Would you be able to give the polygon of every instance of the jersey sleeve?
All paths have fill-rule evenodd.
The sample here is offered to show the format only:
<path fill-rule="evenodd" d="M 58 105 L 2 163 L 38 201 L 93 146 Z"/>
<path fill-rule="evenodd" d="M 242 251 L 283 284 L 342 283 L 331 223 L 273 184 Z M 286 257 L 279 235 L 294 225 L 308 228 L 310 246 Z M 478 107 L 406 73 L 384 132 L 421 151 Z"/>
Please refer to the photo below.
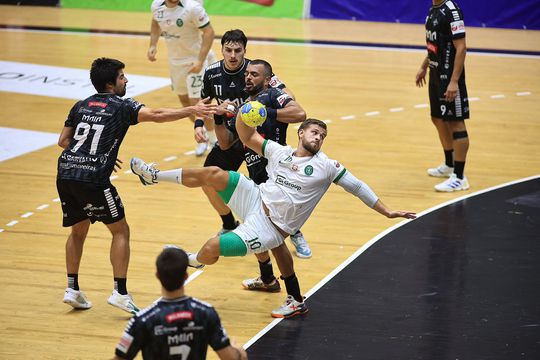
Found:
<path fill-rule="evenodd" d="M 81 104 L 81 101 L 78 101 L 72 108 L 69 113 L 67 118 L 64 123 L 64 126 L 67 127 L 74 127 L 77 125 L 76 122 L 75 115 L 77 112 Z"/>
<path fill-rule="evenodd" d="M 347 171 L 345 167 L 340 163 L 336 160 L 328 159 L 327 162 L 327 167 L 328 175 L 329 179 L 333 182 L 337 184 L 339 181 Z"/>
<path fill-rule="evenodd" d="M 122 104 L 122 109 L 123 113 L 122 116 L 122 120 L 126 122 L 129 125 L 136 125 L 138 122 L 138 114 L 140 110 L 144 105 L 135 100 L 131 98 L 125 98 Z"/>
<path fill-rule="evenodd" d="M 125 330 L 118 343 L 115 350 L 115 354 L 119 357 L 125 359 L 134 359 L 138 352 L 143 348 L 144 342 L 148 337 L 145 333 L 145 329 L 141 320 L 135 316 L 128 323 Z"/>
<path fill-rule="evenodd" d="M 219 317 L 217 313 L 213 307 L 208 310 L 208 322 L 207 333 L 210 345 L 214 351 L 220 350 L 230 345 L 230 341 L 228 336 L 225 330 L 222 325 Z"/>
<path fill-rule="evenodd" d="M 270 101 L 271 103 L 270 108 L 279 109 L 284 108 L 289 102 L 293 100 L 293 98 L 288 94 L 279 88 L 271 88 L 270 91 L 271 96 L 270 97 Z"/>
<path fill-rule="evenodd" d="M 287 86 L 285 84 L 281 82 L 279 78 L 274 74 L 273 74 L 269 83 L 269 86 L 275 88 L 283 89 Z"/>
<path fill-rule="evenodd" d="M 193 6 L 191 9 L 192 22 L 195 26 L 199 28 L 203 28 L 207 26 L 210 22 L 210 19 L 207 13 L 201 4 L 196 1 L 192 2 Z"/>
<path fill-rule="evenodd" d="M 453 41 L 458 39 L 465 38 L 465 27 L 464 23 L 463 14 L 461 10 L 455 6 L 453 2 L 450 1 L 445 4 L 449 11 L 446 12 L 446 18 L 449 24 L 449 28 L 448 31 Z"/>

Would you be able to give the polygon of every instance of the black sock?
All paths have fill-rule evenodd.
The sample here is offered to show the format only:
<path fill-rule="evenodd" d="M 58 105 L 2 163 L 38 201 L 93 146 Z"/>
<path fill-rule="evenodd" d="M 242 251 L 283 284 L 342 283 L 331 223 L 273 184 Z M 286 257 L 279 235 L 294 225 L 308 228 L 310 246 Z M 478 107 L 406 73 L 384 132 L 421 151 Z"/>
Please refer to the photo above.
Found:
<path fill-rule="evenodd" d="M 454 172 L 459 179 L 463 179 L 464 175 L 464 170 L 465 164 L 464 160 L 463 162 L 459 161 L 455 161 L 454 164 Z"/>
<path fill-rule="evenodd" d="M 445 158 L 445 164 L 449 167 L 454 167 L 453 153 L 453 149 L 449 150 L 444 150 Z"/>
<path fill-rule="evenodd" d="M 127 280 L 126 278 L 114 278 L 114 287 L 117 292 L 122 295 L 124 295 L 128 294 L 127 289 L 127 284 L 126 286 Z"/>
<path fill-rule="evenodd" d="M 231 211 L 228 214 L 224 215 L 220 215 L 223 224 L 223 228 L 227 230 L 234 230 L 237 226 L 234 216 Z"/>
<path fill-rule="evenodd" d="M 81 290 L 79 289 L 78 278 L 78 274 L 67 274 L 68 280 L 68 288 L 70 288 L 74 290 Z"/>
<path fill-rule="evenodd" d="M 265 284 L 269 284 L 273 282 L 275 278 L 272 265 L 270 257 L 265 263 L 259 261 L 259 265 L 261 277 L 261 279 Z"/>
<path fill-rule="evenodd" d="M 298 280 L 295 273 L 294 272 L 291 276 L 287 277 L 285 277 L 281 276 L 281 277 L 284 281 L 286 288 L 288 296 L 289 295 L 293 296 L 294 299 L 299 302 L 304 302 L 304 300 L 301 294 Z"/>

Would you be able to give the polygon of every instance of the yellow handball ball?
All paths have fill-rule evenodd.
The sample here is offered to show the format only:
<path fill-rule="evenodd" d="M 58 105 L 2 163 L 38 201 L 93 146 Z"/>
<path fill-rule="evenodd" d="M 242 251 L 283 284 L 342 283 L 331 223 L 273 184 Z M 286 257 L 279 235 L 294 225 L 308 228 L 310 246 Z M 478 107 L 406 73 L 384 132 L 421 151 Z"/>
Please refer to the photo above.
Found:
<path fill-rule="evenodd" d="M 258 101 L 251 101 L 244 104 L 240 109 L 240 115 L 243 122 L 247 125 L 251 127 L 256 127 L 260 125 L 265 121 L 267 117 L 267 113 L 265 105 Z"/>

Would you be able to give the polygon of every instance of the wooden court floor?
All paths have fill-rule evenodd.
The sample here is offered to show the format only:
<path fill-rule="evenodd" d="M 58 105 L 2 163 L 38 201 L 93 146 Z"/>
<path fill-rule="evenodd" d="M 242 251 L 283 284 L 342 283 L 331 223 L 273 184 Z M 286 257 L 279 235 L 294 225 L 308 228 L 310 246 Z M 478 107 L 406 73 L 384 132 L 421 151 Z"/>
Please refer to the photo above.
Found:
<path fill-rule="evenodd" d="M 399 51 L 291 44 L 278 42 L 248 43 L 248 57 L 267 59 L 274 67 L 275 73 L 292 89 L 309 116 L 329 121 L 329 134 L 323 150 L 371 186 L 388 206 L 420 212 L 463 194 L 437 194 L 432 188 L 438 181 L 427 176 L 424 169 L 440 164 L 442 153 L 426 107 L 428 90 L 414 88 L 414 77 L 424 54 L 417 51 Z M 61 148 L 52 146 L 0 163 L 1 192 L 0 237 L 0 359 L 109 359 L 129 316 L 105 303 L 113 285 L 108 255 L 110 237 L 105 227 L 98 224 L 90 229 L 80 272 L 80 285 L 95 305 L 90 311 L 75 312 L 61 302 L 65 285 L 64 245 L 68 230 L 61 227 L 61 213 L 55 188 L 56 162 Z M 472 192 L 540 173 L 540 124 L 539 119 L 540 57 L 481 55 L 469 52 L 466 64 L 469 94 L 471 98 L 471 118 L 467 123 L 471 144 L 466 170 Z M 202 191 L 166 184 L 144 188 L 133 175 L 125 174 L 126 165 L 114 182 L 122 198 L 131 230 L 131 257 L 128 286 L 138 305 L 147 307 L 159 294 L 159 285 L 154 276 L 154 260 L 164 244 L 173 243 L 194 251 L 221 226 Z M 126 74 L 168 77 L 165 44 L 160 43 L 157 64 L 146 61 L 147 37 L 98 35 L 86 33 L 32 32 L 0 28 L 0 61 L 7 61 L 88 69 L 93 59 L 102 56 L 118 58 L 126 63 Z M 303 229 L 315 255 L 309 260 L 294 260 L 303 291 L 309 290 L 364 243 L 397 222 L 377 215 L 339 187 L 332 187 Z M 241 289 L 240 281 L 259 272 L 254 258 L 227 258 L 210 267 L 186 287 L 188 294 L 208 301 L 216 307 L 229 334 L 240 344 L 247 342 L 271 321 L 269 311 L 283 302 L 284 294 L 253 294 Z M 310 21 L 212 17 L 217 36 L 232 28 L 242 28 L 249 37 L 345 41 L 422 45 L 424 31 L 421 25 L 362 23 L 314 20 Z M 126 164 L 132 156 L 158 162 L 162 169 L 203 165 L 203 159 L 183 154 L 193 149 L 192 126 L 186 119 L 171 124 L 141 124 L 130 129 L 119 154 Z M 0 6 L 0 25 L 56 27 L 129 31 L 149 31 L 150 14 L 93 11 Z M 74 100 L 0 92 L 0 127 L 59 133 Z M 468 29 L 469 48 L 540 52 L 540 32 L 515 30 Z M 136 97 L 150 107 L 178 107 L 176 98 L 167 87 Z M 288 143 L 296 144 L 295 129 L 290 127 Z M 219 41 L 212 47 L 219 57 Z M 210 350 L 209 359 L 217 358 Z"/>

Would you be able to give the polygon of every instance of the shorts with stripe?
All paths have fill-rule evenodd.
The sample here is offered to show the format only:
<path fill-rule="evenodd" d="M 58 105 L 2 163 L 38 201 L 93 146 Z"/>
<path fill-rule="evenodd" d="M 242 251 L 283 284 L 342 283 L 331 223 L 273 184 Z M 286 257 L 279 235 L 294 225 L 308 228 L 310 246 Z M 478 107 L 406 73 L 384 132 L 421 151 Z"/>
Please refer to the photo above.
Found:
<path fill-rule="evenodd" d="M 251 180 L 237 172 L 229 171 L 230 176 L 228 185 L 225 190 L 218 192 L 224 201 L 242 221 L 244 222 L 231 232 L 238 236 L 244 243 L 247 249 L 247 254 L 259 253 L 270 250 L 281 245 L 284 241 L 284 238 L 265 214 L 262 205 L 262 201 L 259 187 Z"/>
<path fill-rule="evenodd" d="M 81 221 L 88 219 L 93 223 L 98 221 L 109 224 L 119 221 L 125 217 L 124 208 L 121 200 L 116 189 L 112 184 L 102 185 L 71 180 L 57 179 L 57 188 L 62 205 L 63 219 L 63 227 L 69 227 Z"/>
<path fill-rule="evenodd" d="M 463 76 L 458 82 L 458 91 L 455 100 L 452 102 L 447 102 L 444 95 L 448 86 L 450 75 L 442 75 L 446 77 L 446 79 L 440 79 L 441 75 L 437 71 L 431 69 L 429 79 L 429 96 L 430 100 L 431 116 L 435 118 L 443 119 L 443 121 L 462 121 L 469 118 L 469 107 L 467 90 L 464 78 Z"/>

